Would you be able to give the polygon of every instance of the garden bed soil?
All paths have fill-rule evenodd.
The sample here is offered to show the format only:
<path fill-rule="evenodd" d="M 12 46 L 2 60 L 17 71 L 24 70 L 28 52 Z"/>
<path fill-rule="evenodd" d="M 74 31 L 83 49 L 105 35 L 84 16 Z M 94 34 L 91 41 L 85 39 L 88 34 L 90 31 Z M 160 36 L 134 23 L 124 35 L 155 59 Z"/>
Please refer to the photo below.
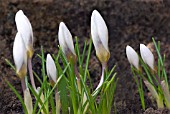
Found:
<path fill-rule="evenodd" d="M 58 41 L 57 37 L 59 22 L 64 21 L 70 30 L 73 36 L 78 36 L 81 48 L 85 40 L 89 40 L 90 32 L 90 17 L 93 10 L 97 9 L 101 14 L 105 20 L 109 30 L 109 46 L 111 55 L 108 66 L 110 68 L 116 65 L 116 69 L 118 81 L 117 87 L 114 99 L 114 102 L 117 114 L 168 114 L 168 109 L 160 110 L 156 110 L 156 104 L 151 101 L 149 93 L 145 87 L 145 99 L 147 110 L 143 111 L 141 106 L 137 88 L 130 70 L 130 66 L 126 58 L 125 51 L 126 45 L 129 45 L 139 52 L 139 44 L 142 43 L 147 44 L 152 42 L 151 37 L 154 36 L 157 41 L 160 40 L 162 48 L 161 47 L 162 52 L 166 54 L 166 70 L 170 69 L 170 48 L 170 2 L 167 0 L 73 0 L 34 0 L 1 0 L 0 5 L 0 114 L 23 114 L 21 104 L 15 95 L 5 82 L 6 78 L 22 95 L 20 81 L 16 76 L 15 73 L 12 69 L 5 61 L 5 59 L 9 59 L 13 64 L 12 53 L 13 42 L 17 31 L 14 19 L 15 14 L 18 10 L 22 9 L 27 16 L 29 18 L 33 28 L 35 41 L 34 43 L 35 53 L 33 59 L 33 69 L 41 76 L 40 70 L 41 68 L 41 60 L 35 55 L 40 53 L 40 47 L 44 46 L 45 54 L 50 53 L 56 54 L 58 49 Z M 95 55 L 94 47 L 91 55 L 89 70 L 95 86 L 98 84 L 100 78 L 101 68 L 100 64 Z M 112 113 L 116 112 L 113 108 Z M 168 70 L 168 76 L 170 73 Z"/>

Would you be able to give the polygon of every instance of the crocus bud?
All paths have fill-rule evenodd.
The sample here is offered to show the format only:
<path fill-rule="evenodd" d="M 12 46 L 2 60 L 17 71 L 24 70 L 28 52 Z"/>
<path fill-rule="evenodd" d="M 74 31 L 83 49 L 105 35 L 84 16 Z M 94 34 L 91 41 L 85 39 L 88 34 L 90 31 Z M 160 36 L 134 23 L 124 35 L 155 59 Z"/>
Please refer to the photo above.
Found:
<path fill-rule="evenodd" d="M 25 88 L 24 95 L 24 102 L 26 106 L 28 113 L 28 114 L 32 114 L 33 110 L 32 102 L 32 98 L 30 94 L 28 87 L 26 90 Z"/>
<path fill-rule="evenodd" d="M 33 53 L 33 33 L 31 24 L 29 20 L 24 14 L 22 10 L 20 10 L 16 13 L 15 18 L 15 20 L 18 32 L 20 32 L 21 35 L 23 39 L 25 46 L 27 50 L 27 55 L 30 59 L 32 57 Z"/>
<path fill-rule="evenodd" d="M 54 61 L 51 56 L 50 54 L 47 54 L 46 62 L 46 66 L 47 74 L 50 79 L 50 81 L 52 81 L 56 83 L 57 79 L 57 72 L 56 67 Z"/>
<path fill-rule="evenodd" d="M 59 26 L 58 36 L 59 38 L 59 43 L 61 47 L 63 52 L 66 56 L 69 61 L 72 56 L 73 60 L 77 59 L 76 58 L 76 54 L 74 48 L 72 37 L 71 33 L 70 32 L 66 26 L 62 21 Z"/>
<path fill-rule="evenodd" d="M 147 64 L 152 70 L 156 70 L 154 68 L 154 57 L 152 53 L 144 44 L 140 44 L 140 53 L 143 60 L 145 64 Z"/>
<path fill-rule="evenodd" d="M 40 96 L 40 98 L 42 102 L 43 104 L 44 102 L 44 96 L 43 91 Z M 40 89 L 42 88 L 38 87 L 36 90 L 36 91 L 39 96 L 40 93 Z M 42 106 L 41 103 L 38 103 L 39 108 L 43 107 Z M 46 113 L 42 110 L 44 109 L 41 109 L 41 114 L 45 114 Z M 46 109 L 47 111 L 47 107 L 45 107 Z"/>
<path fill-rule="evenodd" d="M 151 83 L 146 80 L 144 80 L 144 83 L 148 89 L 151 93 L 154 98 L 157 99 L 158 98 L 158 94 L 154 87 Z"/>
<path fill-rule="evenodd" d="M 16 72 L 17 76 L 21 78 L 22 79 L 26 76 L 27 70 L 27 61 L 26 48 L 25 48 L 23 40 L 20 33 L 18 32 L 16 35 L 14 42 L 13 49 L 13 57 L 16 68 Z"/>
<path fill-rule="evenodd" d="M 58 91 L 56 90 L 55 96 L 56 104 L 56 114 L 60 114 L 61 103 L 60 100 L 60 95 Z"/>
<path fill-rule="evenodd" d="M 169 90 L 168 83 L 167 84 L 165 80 L 164 80 L 160 82 L 162 83 L 161 84 L 164 96 L 167 103 L 166 105 L 168 108 L 169 110 L 170 108 L 170 94 Z"/>
<path fill-rule="evenodd" d="M 134 49 L 130 46 L 128 46 L 130 45 L 126 46 L 126 53 L 128 60 L 131 65 L 135 66 L 136 69 L 139 69 L 139 60 L 138 55 Z"/>
<path fill-rule="evenodd" d="M 91 21 L 91 33 L 92 39 L 96 52 L 96 54 L 98 58 L 102 64 L 106 64 L 108 61 L 110 57 L 110 54 L 108 46 L 108 30 L 106 24 L 104 20 L 97 10 L 95 10 L 92 12 Z"/>

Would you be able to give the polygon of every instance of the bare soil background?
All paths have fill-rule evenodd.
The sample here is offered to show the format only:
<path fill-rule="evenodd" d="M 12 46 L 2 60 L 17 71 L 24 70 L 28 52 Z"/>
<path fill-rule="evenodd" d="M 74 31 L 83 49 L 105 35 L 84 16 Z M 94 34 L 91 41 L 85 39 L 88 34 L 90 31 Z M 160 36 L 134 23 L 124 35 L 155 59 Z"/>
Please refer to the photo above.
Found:
<path fill-rule="evenodd" d="M 111 57 L 109 61 L 109 68 L 116 64 L 117 66 L 116 72 L 118 72 L 117 77 L 119 79 L 114 102 L 116 110 L 118 114 L 168 114 L 168 110 L 153 110 L 157 109 L 155 103 L 152 102 L 145 87 L 145 96 L 147 111 L 144 112 L 141 107 L 136 85 L 133 79 L 129 64 L 126 58 L 125 51 L 126 45 L 131 45 L 134 49 L 139 50 L 139 44 L 142 43 L 147 44 L 152 42 L 151 37 L 154 36 L 156 40 L 161 40 L 162 52 L 166 54 L 166 69 L 169 70 L 170 66 L 170 45 L 170 0 L 33 0 L 0 0 L 0 114 L 21 114 L 23 113 L 21 105 L 14 93 L 12 92 L 4 81 L 4 78 L 8 79 L 22 95 L 20 81 L 16 76 L 14 71 L 9 67 L 5 61 L 5 59 L 9 59 L 13 64 L 12 53 L 12 49 L 16 31 L 16 27 L 14 19 L 15 18 L 15 14 L 18 10 L 22 9 L 29 19 L 32 25 L 34 34 L 35 41 L 34 45 L 35 49 L 35 53 L 33 59 L 33 69 L 41 76 L 40 70 L 41 68 L 41 64 L 40 59 L 35 55 L 40 53 L 40 47 L 43 46 L 46 54 L 51 53 L 57 54 L 58 44 L 58 40 L 57 38 L 59 22 L 64 21 L 70 30 L 73 36 L 78 36 L 81 47 L 82 47 L 85 40 L 89 40 L 90 32 L 90 19 L 92 11 L 96 9 L 99 11 L 105 20 L 109 30 L 109 46 L 111 54 Z M 89 69 L 94 82 L 94 87 L 98 84 L 100 77 L 100 64 L 96 58 L 94 48 L 93 49 Z M 112 113 L 114 113 L 113 109 Z"/>

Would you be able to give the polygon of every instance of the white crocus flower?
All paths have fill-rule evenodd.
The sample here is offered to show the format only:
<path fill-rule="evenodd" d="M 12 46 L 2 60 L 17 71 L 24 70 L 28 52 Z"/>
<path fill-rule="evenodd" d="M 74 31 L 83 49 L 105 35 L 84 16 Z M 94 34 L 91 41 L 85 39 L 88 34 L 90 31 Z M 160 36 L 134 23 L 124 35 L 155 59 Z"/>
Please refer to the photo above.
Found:
<path fill-rule="evenodd" d="M 143 60 L 145 64 L 147 64 L 153 71 L 154 69 L 154 57 L 152 53 L 144 44 L 140 44 L 140 53 Z"/>
<path fill-rule="evenodd" d="M 96 88 L 97 91 L 99 87 L 100 88 L 104 81 L 104 71 L 106 67 L 108 61 L 110 57 L 110 52 L 108 46 L 108 30 L 106 24 L 104 20 L 100 14 L 97 10 L 95 10 L 92 12 L 91 21 L 91 35 L 92 39 L 96 52 L 96 54 L 98 58 L 102 65 L 102 75 L 99 83 L 97 87 Z"/>
<path fill-rule="evenodd" d="M 26 106 L 28 113 L 28 114 L 32 114 L 33 111 L 32 98 L 28 88 L 26 90 L 25 88 L 24 95 L 24 102 Z"/>
<path fill-rule="evenodd" d="M 136 69 L 139 69 L 139 59 L 138 55 L 134 49 L 130 46 L 128 46 L 130 45 L 126 46 L 126 53 L 128 60 L 131 65 L 135 66 Z"/>
<path fill-rule="evenodd" d="M 107 62 L 110 57 L 110 54 L 108 46 L 108 30 L 106 24 L 104 20 L 100 14 L 97 10 L 95 10 L 92 12 L 91 21 L 91 33 L 92 39 L 96 52 L 96 54 L 102 64 L 108 63 Z"/>
<path fill-rule="evenodd" d="M 52 79 L 56 84 L 57 80 L 57 72 L 56 67 L 54 61 L 51 56 L 50 54 L 47 54 L 46 62 L 46 66 L 47 74 L 50 79 L 51 80 Z"/>
<path fill-rule="evenodd" d="M 58 36 L 59 38 L 59 43 L 61 47 L 64 54 L 65 54 L 68 59 L 70 59 L 71 56 L 75 58 L 72 59 L 75 59 L 76 55 L 74 48 L 72 36 L 70 32 L 66 26 L 62 21 L 59 26 Z"/>
<path fill-rule="evenodd" d="M 25 44 L 25 46 L 27 50 L 28 57 L 29 57 L 31 58 L 33 54 L 33 33 L 31 24 L 29 20 L 24 14 L 22 10 L 20 10 L 16 13 L 15 18 L 15 20 L 18 32 L 20 32 L 21 35 Z"/>
<path fill-rule="evenodd" d="M 22 79 L 26 76 L 27 70 L 27 58 L 26 51 L 23 40 L 20 33 L 18 32 L 16 35 L 14 42 L 13 49 L 13 55 L 14 61 L 16 68 L 16 72 L 18 76 Z"/>

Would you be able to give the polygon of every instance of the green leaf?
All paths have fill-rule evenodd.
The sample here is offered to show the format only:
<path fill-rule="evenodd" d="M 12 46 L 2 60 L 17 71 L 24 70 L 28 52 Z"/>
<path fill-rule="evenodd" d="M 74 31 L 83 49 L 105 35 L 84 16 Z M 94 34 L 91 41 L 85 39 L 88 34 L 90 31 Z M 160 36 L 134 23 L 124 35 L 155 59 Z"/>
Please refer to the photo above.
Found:
<path fill-rule="evenodd" d="M 21 103 L 25 114 L 28 114 L 28 112 L 24 102 L 21 96 L 14 87 L 14 86 L 11 85 L 10 82 L 9 83 L 6 79 L 5 81 L 15 94 L 18 98 Z"/>

